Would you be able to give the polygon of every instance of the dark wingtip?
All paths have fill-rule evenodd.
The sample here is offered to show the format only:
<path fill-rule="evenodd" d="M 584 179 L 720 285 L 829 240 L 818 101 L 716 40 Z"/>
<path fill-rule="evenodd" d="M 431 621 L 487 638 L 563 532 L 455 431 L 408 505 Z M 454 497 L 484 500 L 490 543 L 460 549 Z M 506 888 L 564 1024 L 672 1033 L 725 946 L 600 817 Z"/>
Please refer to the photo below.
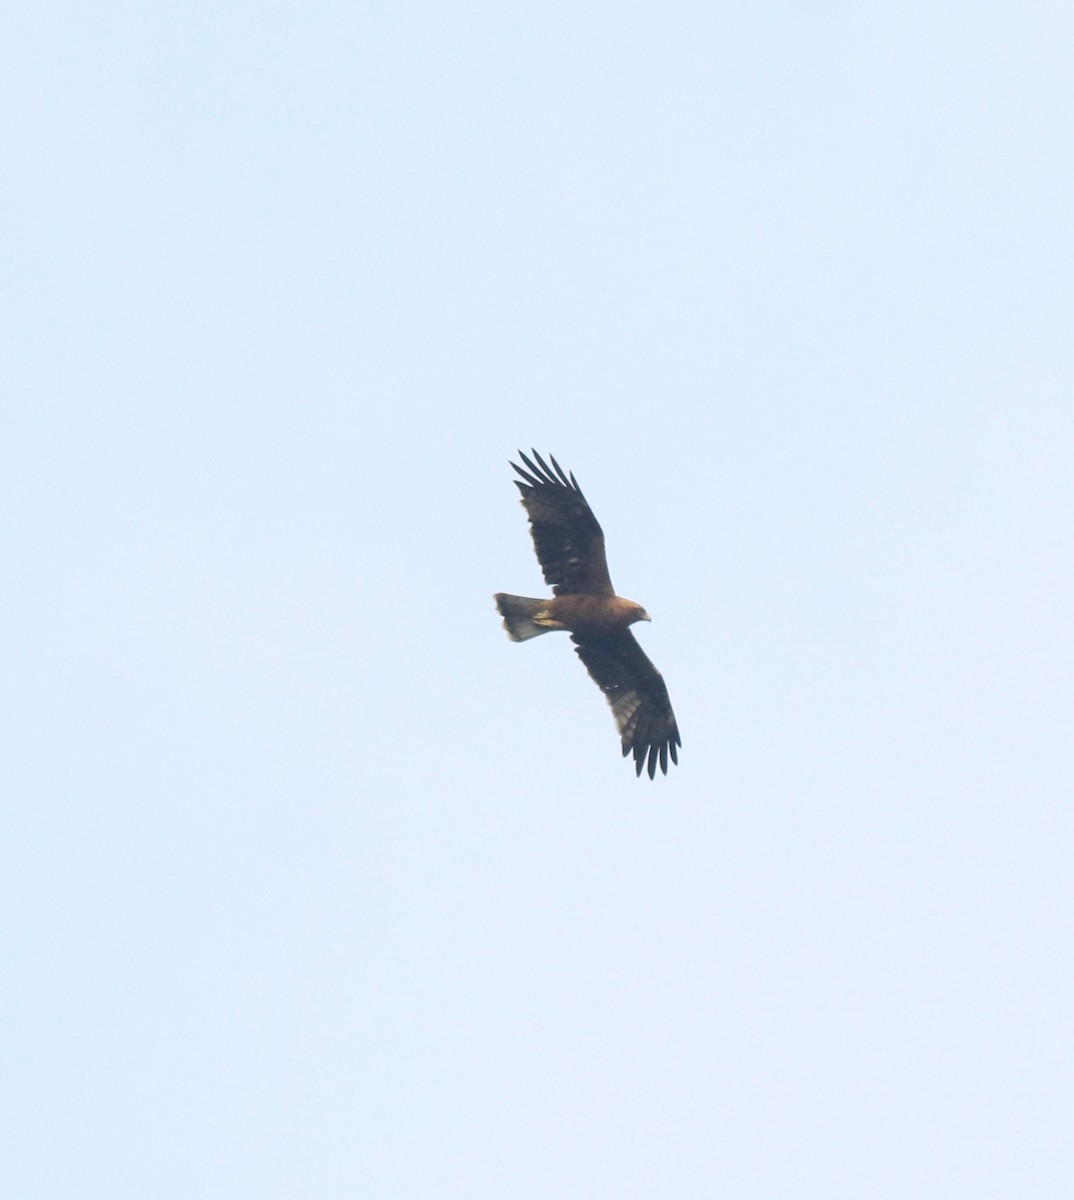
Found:
<path fill-rule="evenodd" d="M 526 466 L 539 483 L 545 482 L 544 477 L 544 473 L 541 467 L 534 463 L 533 459 L 523 452 L 519 451 L 519 455 Z M 531 450 L 531 452 L 537 459 L 540 463 L 540 457 L 535 451 Z"/>
<path fill-rule="evenodd" d="M 569 478 L 553 455 L 549 455 L 550 460 L 560 480 L 564 486 L 578 491 L 576 484 L 573 479 L 573 473 Z"/>
<path fill-rule="evenodd" d="M 534 447 L 529 454 L 519 450 L 518 455 L 525 467 L 521 467 L 512 460 L 509 465 L 526 481 L 528 487 L 552 486 L 572 489 L 581 495 L 581 491 L 573 474 L 565 472 L 553 455 L 549 455 L 551 466 Z"/>
<path fill-rule="evenodd" d="M 513 481 L 524 493 L 527 488 L 538 487 L 543 481 L 540 477 L 540 473 L 524 452 L 518 451 L 519 456 L 530 470 L 525 470 L 514 462 L 510 460 L 510 465 L 526 483 L 521 485 L 517 480 Z"/>
<path fill-rule="evenodd" d="M 668 762 L 669 758 L 673 764 L 678 764 L 676 741 L 669 737 L 666 741 L 649 743 L 636 743 L 632 746 L 624 745 L 622 750 L 624 757 L 633 749 L 636 776 L 640 777 L 645 770 L 650 780 L 654 779 L 658 768 L 667 777 L 669 768 Z"/>
<path fill-rule="evenodd" d="M 560 486 L 560 481 L 556 478 L 556 474 L 536 449 L 532 449 L 532 453 L 543 473 L 543 481 L 552 486 Z M 551 461 L 555 463 L 554 456 Z"/>

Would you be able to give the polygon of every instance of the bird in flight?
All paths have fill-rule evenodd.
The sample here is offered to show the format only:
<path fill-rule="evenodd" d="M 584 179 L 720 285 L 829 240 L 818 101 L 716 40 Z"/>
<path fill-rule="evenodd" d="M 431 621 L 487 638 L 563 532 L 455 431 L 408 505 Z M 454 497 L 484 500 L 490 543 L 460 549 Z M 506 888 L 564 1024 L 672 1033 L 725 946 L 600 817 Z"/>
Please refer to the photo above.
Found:
<path fill-rule="evenodd" d="M 616 595 L 608 572 L 603 533 L 572 473 L 567 474 L 550 454 L 551 467 L 534 449 L 532 459 L 519 451 L 525 469 L 511 462 L 520 479 L 514 481 L 529 519 L 537 559 L 554 596 L 544 600 L 499 593 L 494 598 L 506 630 L 512 641 L 524 641 L 555 630 L 568 631 L 579 656 L 611 706 L 620 736 L 624 757 L 632 753 L 638 777 L 646 766 L 652 780 L 658 765 L 666 776 L 669 756 L 677 764 L 680 735 L 663 678 L 628 629 L 631 624 L 652 619 L 639 604 Z"/>

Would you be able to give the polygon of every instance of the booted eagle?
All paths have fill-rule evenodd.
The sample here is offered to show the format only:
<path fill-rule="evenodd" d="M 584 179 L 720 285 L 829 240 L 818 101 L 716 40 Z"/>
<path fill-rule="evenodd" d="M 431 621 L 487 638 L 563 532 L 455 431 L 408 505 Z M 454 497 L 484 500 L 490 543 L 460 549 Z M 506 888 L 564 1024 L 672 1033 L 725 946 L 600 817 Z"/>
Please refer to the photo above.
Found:
<path fill-rule="evenodd" d="M 675 764 L 681 740 L 664 680 L 628 629 L 631 624 L 652 619 L 639 604 L 615 595 L 606 562 L 603 533 L 571 472 L 568 476 L 550 454 L 551 468 L 534 449 L 535 462 L 520 451 L 526 469 L 510 463 L 522 480 L 514 480 L 529 518 L 535 549 L 546 583 L 552 586 L 554 597 L 542 600 L 499 593 L 494 597 L 508 635 L 513 641 L 523 641 L 557 629 L 568 631 L 582 661 L 610 704 L 621 736 L 623 756 L 632 753 L 638 777 L 646 765 L 651 780 L 658 766 L 666 776 L 669 754 Z"/>

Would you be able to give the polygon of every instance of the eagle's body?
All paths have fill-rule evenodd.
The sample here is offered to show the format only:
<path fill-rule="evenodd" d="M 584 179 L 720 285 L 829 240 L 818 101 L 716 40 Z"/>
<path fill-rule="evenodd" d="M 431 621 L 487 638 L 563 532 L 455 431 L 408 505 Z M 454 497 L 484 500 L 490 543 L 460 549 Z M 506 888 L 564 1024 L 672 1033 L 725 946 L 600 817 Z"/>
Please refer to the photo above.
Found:
<path fill-rule="evenodd" d="M 572 473 L 568 477 L 551 455 L 551 469 L 534 450 L 535 462 L 519 452 L 528 470 L 511 464 L 524 482 L 516 481 L 529 518 L 535 548 L 546 582 L 553 587 L 554 596 L 541 600 L 501 593 L 494 596 L 510 639 L 521 642 L 554 630 L 569 631 L 579 656 L 611 705 L 621 736 L 624 756 L 632 752 L 638 776 L 647 763 L 649 777 L 654 778 L 658 764 L 666 775 L 668 755 L 676 763 L 680 736 L 663 679 L 629 631 L 631 623 L 651 620 L 641 605 L 614 594 L 605 557 L 603 534 Z"/>
<path fill-rule="evenodd" d="M 625 629 L 635 622 L 650 619 L 640 605 L 617 596 L 599 596 L 587 594 L 568 594 L 544 600 L 531 601 L 526 598 L 498 594 L 502 615 L 522 618 L 518 621 L 505 620 L 505 626 L 512 640 L 521 641 L 545 632 L 560 630 L 584 634 L 604 634 L 617 629 Z M 504 608 L 512 608 L 511 601 L 521 602 L 524 607 L 514 608 L 510 614 Z"/>

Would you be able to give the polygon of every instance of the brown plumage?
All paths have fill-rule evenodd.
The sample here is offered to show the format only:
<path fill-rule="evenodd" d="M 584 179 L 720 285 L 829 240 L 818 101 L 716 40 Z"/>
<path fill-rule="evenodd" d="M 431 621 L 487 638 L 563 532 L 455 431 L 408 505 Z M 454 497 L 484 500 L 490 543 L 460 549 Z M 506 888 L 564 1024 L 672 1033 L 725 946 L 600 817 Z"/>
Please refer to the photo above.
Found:
<path fill-rule="evenodd" d="M 556 630 L 567 630 L 583 663 L 610 703 L 621 736 L 623 756 L 633 753 L 637 776 L 646 766 L 651 780 L 658 766 L 666 775 L 669 754 L 675 764 L 681 740 L 664 681 L 628 629 L 632 623 L 651 619 L 640 605 L 616 595 L 609 576 L 602 531 L 572 473 L 567 475 L 550 454 L 551 467 L 533 450 L 533 460 L 519 452 L 526 469 L 511 464 L 522 480 L 515 480 L 529 518 L 535 550 L 546 582 L 552 587 L 554 597 L 544 600 L 497 593 L 495 599 L 509 637 L 520 642 Z"/>

